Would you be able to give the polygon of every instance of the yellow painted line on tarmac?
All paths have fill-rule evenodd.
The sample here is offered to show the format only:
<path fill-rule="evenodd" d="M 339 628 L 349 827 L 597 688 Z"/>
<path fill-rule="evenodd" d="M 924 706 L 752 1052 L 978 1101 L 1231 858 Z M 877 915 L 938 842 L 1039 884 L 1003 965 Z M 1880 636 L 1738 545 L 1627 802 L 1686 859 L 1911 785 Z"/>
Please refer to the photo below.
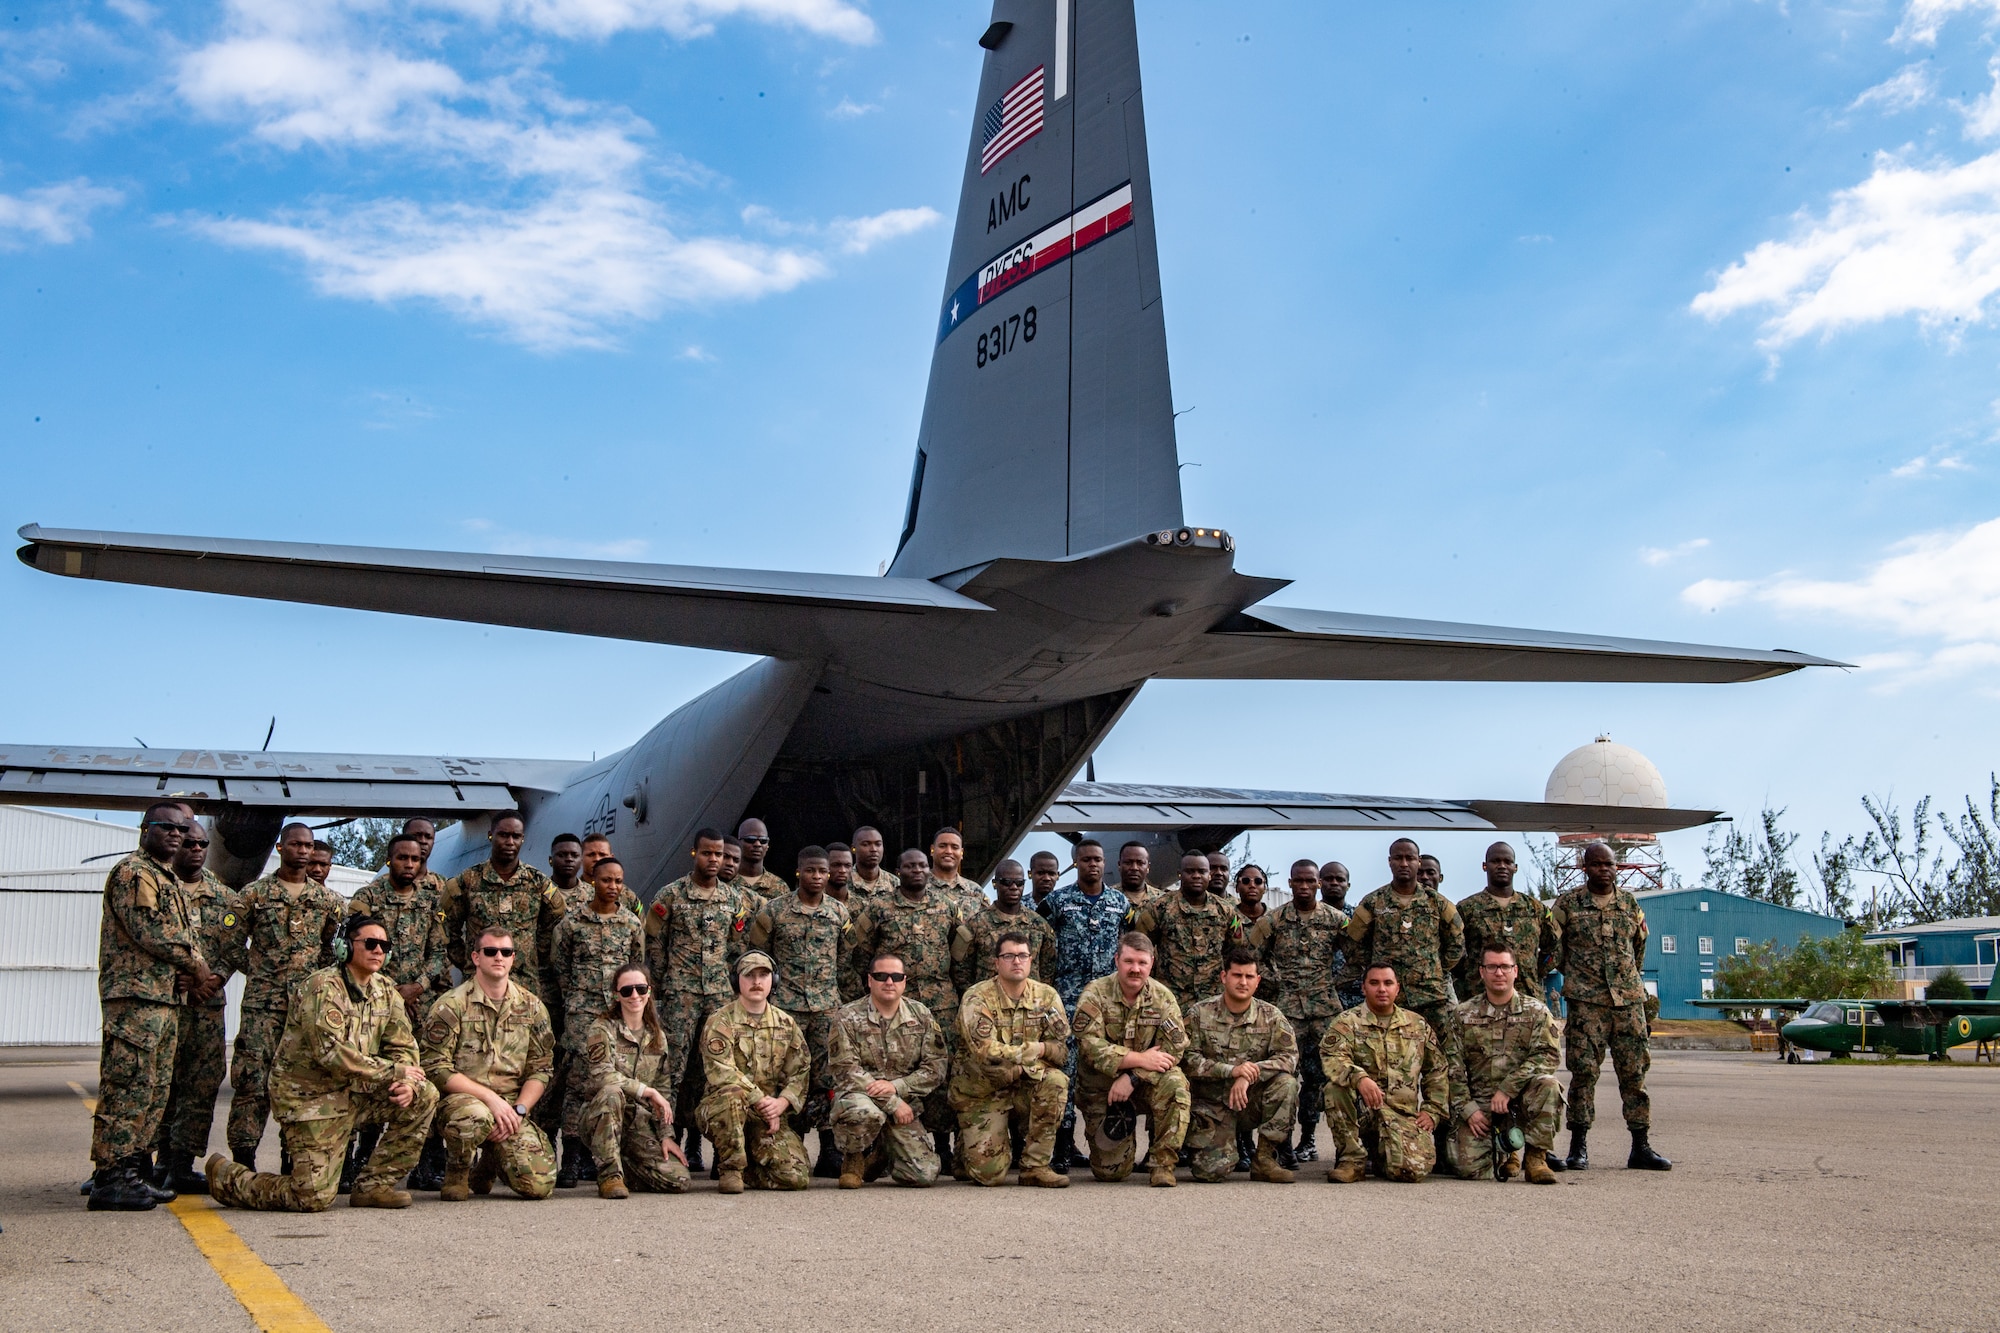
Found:
<path fill-rule="evenodd" d="M 74 1081 L 68 1081 L 68 1085 L 79 1098 L 88 1113 L 94 1116 L 97 1106 L 97 1099 L 89 1096 L 81 1085 Z"/>

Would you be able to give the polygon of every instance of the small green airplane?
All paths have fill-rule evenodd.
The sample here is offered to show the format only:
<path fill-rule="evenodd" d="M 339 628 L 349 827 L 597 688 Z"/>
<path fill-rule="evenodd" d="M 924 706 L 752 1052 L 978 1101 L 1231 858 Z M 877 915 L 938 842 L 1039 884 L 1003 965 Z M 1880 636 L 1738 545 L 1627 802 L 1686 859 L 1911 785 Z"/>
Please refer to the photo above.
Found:
<path fill-rule="evenodd" d="M 1799 1015 L 1782 1025 L 1779 1034 L 1788 1047 L 1846 1056 L 1861 1051 L 1927 1056 L 1934 1060 L 1950 1060 L 1949 1049 L 1956 1045 L 2000 1041 L 2000 1000 L 1941 1000 L 1756 998 L 1752 999 L 1703 999 L 1688 1002 L 1698 1007 L 1730 1011 L 1768 1010 Z M 1786 1050 L 1787 1062 L 1798 1063 L 1796 1050 Z"/>

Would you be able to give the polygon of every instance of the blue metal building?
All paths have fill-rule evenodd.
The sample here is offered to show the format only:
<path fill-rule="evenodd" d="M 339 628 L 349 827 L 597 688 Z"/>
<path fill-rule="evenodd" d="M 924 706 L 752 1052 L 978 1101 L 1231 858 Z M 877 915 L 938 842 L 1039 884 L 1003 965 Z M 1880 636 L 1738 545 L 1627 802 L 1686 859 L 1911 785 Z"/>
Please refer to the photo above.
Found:
<path fill-rule="evenodd" d="M 2000 917 L 1989 916 L 1951 919 L 1872 932 L 1866 938 L 1886 945 L 1897 979 L 1903 983 L 1906 994 L 1914 999 L 1944 967 L 1955 967 L 1976 994 L 1990 985 L 1995 970 L 1996 949 L 2000 947 Z"/>
<path fill-rule="evenodd" d="M 1715 967 L 1726 957 L 1747 952 L 1752 945 L 1771 941 L 1788 949 L 1803 935 L 1822 937 L 1840 934 L 1844 924 L 1837 918 L 1706 889 L 1690 888 L 1641 893 L 1637 898 L 1646 915 L 1649 935 L 1642 975 L 1648 990 L 1659 997 L 1661 1018 L 1713 1018 L 1714 1013 L 1693 1008 L 1687 1001 L 1712 995 Z"/>

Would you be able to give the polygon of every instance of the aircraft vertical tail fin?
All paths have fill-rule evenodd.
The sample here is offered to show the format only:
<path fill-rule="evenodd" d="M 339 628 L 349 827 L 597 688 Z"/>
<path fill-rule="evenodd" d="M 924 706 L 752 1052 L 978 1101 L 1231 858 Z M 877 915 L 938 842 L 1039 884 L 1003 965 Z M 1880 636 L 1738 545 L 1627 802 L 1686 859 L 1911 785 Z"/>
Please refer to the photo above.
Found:
<path fill-rule="evenodd" d="M 978 96 L 903 532 L 891 573 L 928 579 L 995 558 L 1060 559 L 1181 523 L 1182 512 L 1132 0 L 996 0 Z"/>

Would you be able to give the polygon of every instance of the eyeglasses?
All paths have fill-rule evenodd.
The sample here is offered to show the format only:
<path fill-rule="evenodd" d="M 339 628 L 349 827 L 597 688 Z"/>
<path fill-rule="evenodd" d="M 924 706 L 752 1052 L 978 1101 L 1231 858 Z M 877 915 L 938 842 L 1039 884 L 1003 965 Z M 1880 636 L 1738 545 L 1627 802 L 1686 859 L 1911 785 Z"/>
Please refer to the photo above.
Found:
<path fill-rule="evenodd" d="M 478 951 L 485 957 L 513 957 L 516 953 L 516 949 L 512 947 L 482 946 Z"/>
<path fill-rule="evenodd" d="M 353 943 L 356 948 L 386 953 L 390 947 L 387 938 L 364 937 L 355 939 Z"/>
<path fill-rule="evenodd" d="M 761 837 L 747 836 L 740 839 L 743 844 L 768 844 L 770 841 L 769 837 Z"/>
<path fill-rule="evenodd" d="M 996 886 L 1023 887 L 1026 882 L 1024 878 L 1003 878 L 997 877 L 992 881 Z"/>
<path fill-rule="evenodd" d="M 906 980 L 906 974 L 902 972 L 871 971 L 869 975 L 872 980 L 886 984 L 900 984 Z"/>
<path fill-rule="evenodd" d="M 1031 955 L 1026 952 L 1003 952 L 997 955 L 1000 960 L 1027 961 Z"/>
<path fill-rule="evenodd" d="M 618 994 L 623 997 L 643 996 L 649 994 L 650 990 L 649 984 L 633 984 L 618 987 Z"/>
<path fill-rule="evenodd" d="M 1514 970 L 1518 965 L 1509 961 L 1508 963 L 1488 964 L 1481 963 L 1480 970 L 1503 971 Z"/>

